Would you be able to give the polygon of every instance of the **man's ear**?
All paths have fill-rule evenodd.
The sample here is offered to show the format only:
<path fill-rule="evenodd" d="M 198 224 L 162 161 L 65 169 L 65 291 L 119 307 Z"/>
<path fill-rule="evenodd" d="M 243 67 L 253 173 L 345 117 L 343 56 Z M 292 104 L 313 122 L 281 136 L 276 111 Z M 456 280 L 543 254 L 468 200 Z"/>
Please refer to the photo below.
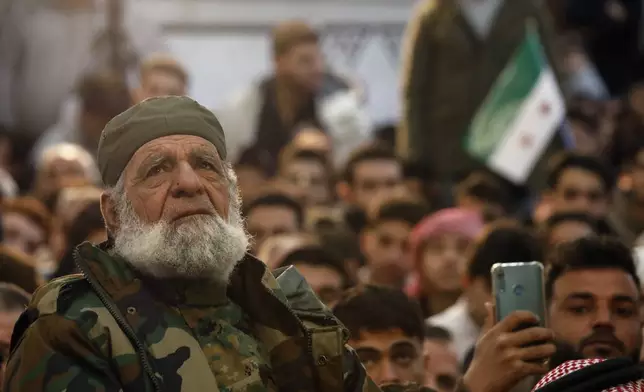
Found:
<path fill-rule="evenodd" d="M 109 192 L 102 192 L 100 200 L 100 206 L 101 212 L 105 222 L 108 233 L 114 233 L 118 228 L 119 224 L 117 215 L 116 210 L 116 206 Z"/>

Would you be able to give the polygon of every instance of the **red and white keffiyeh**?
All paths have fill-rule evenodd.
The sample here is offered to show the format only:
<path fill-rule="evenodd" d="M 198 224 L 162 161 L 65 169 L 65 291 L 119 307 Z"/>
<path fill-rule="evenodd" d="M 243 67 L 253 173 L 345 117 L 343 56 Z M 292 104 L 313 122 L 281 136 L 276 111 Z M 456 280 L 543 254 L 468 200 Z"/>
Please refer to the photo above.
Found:
<path fill-rule="evenodd" d="M 546 374 L 537 384 L 534 388 L 533 392 L 537 391 L 550 383 L 570 374 L 585 368 L 605 361 L 605 359 L 595 358 L 593 359 L 575 360 L 566 362 Z M 603 392 L 644 392 L 644 379 L 605 389 Z"/>

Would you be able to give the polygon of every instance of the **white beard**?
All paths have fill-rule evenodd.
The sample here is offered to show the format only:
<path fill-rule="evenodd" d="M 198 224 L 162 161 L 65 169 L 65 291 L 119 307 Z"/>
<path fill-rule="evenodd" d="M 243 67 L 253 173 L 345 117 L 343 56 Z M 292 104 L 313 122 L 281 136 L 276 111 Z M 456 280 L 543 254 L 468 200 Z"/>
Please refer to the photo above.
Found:
<path fill-rule="evenodd" d="M 115 235 L 113 252 L 121 256 L 142 272 L 161 278 L 194 278 L 207 279 L 226 285 L 236 265 L 244 256 L 249 246 L 249 236 L 245 231 L 239 207 L 231 202 L 229 222 L 225 222 L 220 216 L 197 215 L 186 217 L 175 223 L 162 221 L 152 224 L 147 224 L 141 221 L 134 211 L 132 205 L 126 197 L 121 197 L 117 204 L 117 211 L 120 227 Z"/>

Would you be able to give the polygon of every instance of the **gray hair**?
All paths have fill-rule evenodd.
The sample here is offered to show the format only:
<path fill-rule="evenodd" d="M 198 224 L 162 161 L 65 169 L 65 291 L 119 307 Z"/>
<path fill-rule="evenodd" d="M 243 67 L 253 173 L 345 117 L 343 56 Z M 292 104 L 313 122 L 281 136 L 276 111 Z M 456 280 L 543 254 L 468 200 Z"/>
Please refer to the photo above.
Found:
<path fill-rule="evenodd" d="M 95 160 L 91 153 L 90 153 L 80 145 L 72 143 L 59 143 L 46 148 L 38 158 L 36 164 L 39 170 L 40 170 L 50 162 L 59 158 L 76 161 L 82 166 L 86 174 L 92 182 L 97 184 L 100 183 L 100 173 Z"/>

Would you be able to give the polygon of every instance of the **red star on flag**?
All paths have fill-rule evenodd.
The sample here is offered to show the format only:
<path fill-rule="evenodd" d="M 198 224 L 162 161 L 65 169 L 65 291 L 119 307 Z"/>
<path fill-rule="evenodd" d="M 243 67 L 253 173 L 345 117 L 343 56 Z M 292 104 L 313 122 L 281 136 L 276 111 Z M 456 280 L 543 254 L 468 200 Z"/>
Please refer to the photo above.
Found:
<path fill-rule="evenodd" d="M 525 134 L 521 136 L 520 140 L 520 144 L 523 149 L 527 149 L 531 147 L 533 144 L 533 139 L 532 135 L 528 134 Z"/>
<path fill-rule="evenodd" d="M 540 111 L 542 115 L 546 115 L 550 113 L 551 109 L 550 105 L 546 102 L 543 102 L 540 107 Z"/>

